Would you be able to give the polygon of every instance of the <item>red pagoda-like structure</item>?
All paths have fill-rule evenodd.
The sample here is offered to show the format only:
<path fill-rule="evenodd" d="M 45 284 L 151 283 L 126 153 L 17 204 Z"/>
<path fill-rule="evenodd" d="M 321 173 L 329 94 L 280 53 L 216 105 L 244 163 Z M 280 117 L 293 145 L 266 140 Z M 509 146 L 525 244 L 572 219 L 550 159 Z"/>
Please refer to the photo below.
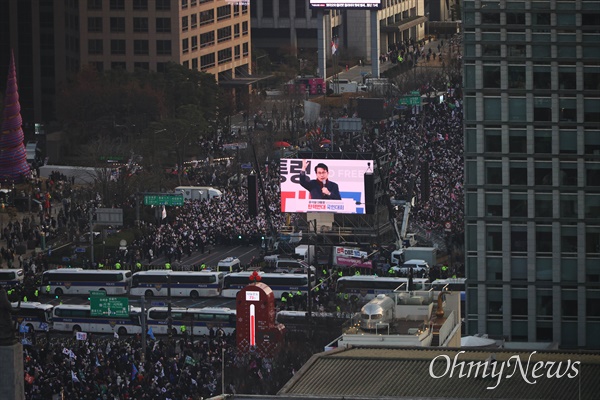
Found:
<path fill-rule="evenodd" d="M 0 135 L 0 182 L 17 183 L 21 182 L 29 176 L 30 171 L 30 167 L 27 161 L 27 156 L 24 144 L 24 133 L 22 127 L 21 107 L 20 106 L 14 57 L 14 53 L 11 53 L 4 107 L 4 112 Z"/>

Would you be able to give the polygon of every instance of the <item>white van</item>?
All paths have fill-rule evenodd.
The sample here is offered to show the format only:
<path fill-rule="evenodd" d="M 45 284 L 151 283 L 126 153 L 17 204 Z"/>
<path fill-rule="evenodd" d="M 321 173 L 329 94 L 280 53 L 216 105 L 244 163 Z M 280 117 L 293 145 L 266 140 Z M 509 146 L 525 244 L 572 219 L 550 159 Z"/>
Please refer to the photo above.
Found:
<path fill-rule="evenodd" d="M 275 272 L 290 273 L 308 273 L 309 265 L 305 262 L 300 260 L 290 259 L 277 259 L 275 266 Z M 315 274 L 316 270 L 315 267 L 311 266 L 310 265 L 311 273 Z"/>
<path fill-rule="evenodd" d="M 315 245 L 308 245 L 302 244 L 304 245 L 298 245 L 295 249 L 295 255 L 308 264 L 313 264 L 315 259 L 316 259 L 316 252 Z"/>
<path fill-rule="evenodd" d="M 175 188 L 175 193 L 182 193 L 184 200 L 205 200 L 214 198 L 222 196 L 222 192 L 214 187 L 202 186 L 180 186 Z"/>
<path fill-rule="evenodd" d="M 405 262 L 400 268 L 394 267 L 394 269 L 398 269 L 402 273 L 408 274 L 411 268 L 413 273 L 417 273 L 428 272 L 430 267 L 426 261 L 417 259 L 412 259 Z"/>
<path fill-rule="evenodd" d="M 235 272 L 239 272 L 242 270 L 241 263 L 239 259 L 234 257 L 228 257 L 223 259 L 218 262 L 217 268 L 217 272 L 222 272 L 226 274 Z"/>

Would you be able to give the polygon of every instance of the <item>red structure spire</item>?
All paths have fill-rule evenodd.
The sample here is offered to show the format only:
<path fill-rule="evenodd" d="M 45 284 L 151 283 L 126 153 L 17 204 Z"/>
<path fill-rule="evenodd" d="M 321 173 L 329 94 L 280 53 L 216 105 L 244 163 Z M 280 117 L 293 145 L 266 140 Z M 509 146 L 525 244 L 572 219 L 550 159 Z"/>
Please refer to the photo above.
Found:
<path fill-rule="evenodd" d="M 4 182 L 17 183 L 22 181 L 30 174 L 30 168 L 26 158 L 27 157 L 24 142 L 24 133 L 22 127 L 22 118 L 20 113 L 21 109 L 19 99 L 16 71 L 13 51 L 11 54 L 7 83 L 3 119 L 0 132 L 0 182 Z"/>

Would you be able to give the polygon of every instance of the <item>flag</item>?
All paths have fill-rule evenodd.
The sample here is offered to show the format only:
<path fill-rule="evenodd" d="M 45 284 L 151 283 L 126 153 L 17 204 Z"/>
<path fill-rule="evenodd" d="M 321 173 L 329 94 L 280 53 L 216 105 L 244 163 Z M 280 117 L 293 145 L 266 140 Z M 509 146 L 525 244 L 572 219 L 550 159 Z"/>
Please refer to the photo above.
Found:
<path fill-rule="evenodd" d="M 139 371 L 138 370 L 134 364 L 132 364 L 132 368 L 131 379 L 133 381 L 137 375 Z"/>
<path fill-rule="evenodd" d="M 74 372 L 72 371 L 71 370 L 72 380 L 72 381 L 78 383 L 80 382 L 78 378 Z"/>
<path fill-rule="evenodd" d="M 20 326 L 19 324 L 19 332 L 22 333 L 28 333 L 29 331 L 29 326 L 21 324 Z"/>
<path fill-rule="evenodd" d="M 114 332 L 114 338 L 118 339 L 119 337 L 118 333 L 116 332 Z"/>
<path fill-rule="evenodd" d="M 337 51 L 337 47 L 338 47 L 336 43 L 335 43 L 333 39 L 331 42 L 331 47 L 332 55 L 335 55 Z"/>
<path fill-rule="evenodd" d="M 162 208 L 162 218 L 160 219 L 166 219 L 167 217 L 167 215 L 165 205 L 163 205 Z"/>
<path fill-rule="evenodd" d="M 34 377 L 32 376 L 28 373 L 26 373 L 25 376 L 25 381 L 31 385 L 34 381 Z"/>
<path fill-rule="evenodd" d="M 42 321 L 39 325 L 39 329 L 44 331 L 48 331 L 49 329 L 49 325 L 47 323 L 43 322 Z"/>
<path fill-rule="evenodd" d="M 152 340 L 156 340 L 156 339 L 153 333 L 152 327 L 149 327 L 148 330 L 147 334 Z"/>
<path fill-rule="evenodd" d="M 96 366 L 101 366 L 100 362 L 99 361 L 97 354 L 96 356 Z"/>

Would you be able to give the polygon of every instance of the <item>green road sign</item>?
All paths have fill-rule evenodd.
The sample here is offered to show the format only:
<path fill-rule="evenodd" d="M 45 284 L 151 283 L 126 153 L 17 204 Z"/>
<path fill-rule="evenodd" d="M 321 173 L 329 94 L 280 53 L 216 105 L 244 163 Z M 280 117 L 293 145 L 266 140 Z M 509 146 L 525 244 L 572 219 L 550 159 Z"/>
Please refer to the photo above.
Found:
<path fill-rule="evenodd" d="M 125 317 L 129 317 L 129 299 L 122 297 L 101 297 L 95 296 L 90 298 L 91 316 Z"/>
<path fill-rule="evenodd" d="M 406 96 L 401 98 L 400 98 L 398 102 L 399 105 L 405 105 L 410 106 L 421 105 L 421 97 L 419 96 Z"/>
<path fill-rule="evenodd" d="M 184 204 L 183 195 L 179 193 L 175 194 L 144 194 L 144 205 L 159 206 L 157 205 L 174 206 L 181 206 Z"/>
<path fill-rule="evenodd" d="M 106 297 L 106 292 L 104 291 L 90 291 L 90 296 L 93 297 Z"/>

